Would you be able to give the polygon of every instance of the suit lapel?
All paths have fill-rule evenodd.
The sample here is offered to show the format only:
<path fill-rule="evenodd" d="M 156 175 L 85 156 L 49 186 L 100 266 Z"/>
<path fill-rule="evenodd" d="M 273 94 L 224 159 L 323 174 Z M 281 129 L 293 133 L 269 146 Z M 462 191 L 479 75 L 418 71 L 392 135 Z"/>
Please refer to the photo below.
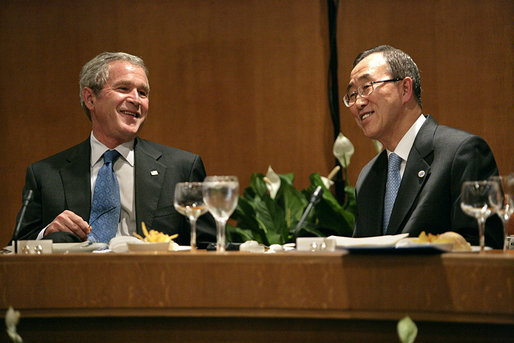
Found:
<path fill-rule="evenodd" d="M 151 227 L 151 220 L 153 211 L 158 208 L 158 203 L 160 195 L 160 191 L 165 178 L 166 166 L 158 161 L 162 153 L 152 147 L 143 140 L 136 138 L 134 149 L 135 153 L 135 193 L 136 219 L 136 231 L 141 233 L 140 223 L 144 221 L 147 226 Z"/>
<path fill-rule="evenodd" d="M 63 184 L 65 200 L 67 207 L 85 220 L 89 220 L 91 201 L 90 174 L 90 143 L 88 138 L 86 141 L 76 146 L 76 148 L 71 150 L 67 160 L 68 163 L 59 170 Z"/>
<path fill-rule="evenodd" d="M 433 136 L 438 124 L 433 118 L 429 116 L 421 128 L 417 135 L 412 148 L 409 154 L 408 160 L 398 193 L 392 212 L 389 225 L 387 230 L 387 234 L 395 234 L 401 232 L 412 207 L 415 205 L 415 201 L 429 177 L 431 172 L 430 164 L 427 158 L 433 151 Z"/>

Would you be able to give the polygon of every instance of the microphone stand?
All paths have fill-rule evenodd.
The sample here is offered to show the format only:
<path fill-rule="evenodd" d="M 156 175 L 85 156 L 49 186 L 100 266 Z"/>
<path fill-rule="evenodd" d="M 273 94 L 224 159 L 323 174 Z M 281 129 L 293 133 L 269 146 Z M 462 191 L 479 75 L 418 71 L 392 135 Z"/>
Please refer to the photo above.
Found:
<path fill-rule="evenodd" d="M 18 239 L 18 235 L 25 215 L 26 209 L 28 205 L 32 199 L 33 195 L 33 192 L 30 188 L 25 195 L 23 199 L 22 207 L 20 212 L 20 216 L 15 229 L 13 238 L 14 246 L 14 253 L 17 254 L 18 252 L 18 245 L 17 243 Z"/>
<path fill-rule="evenodd" d="M 317 186 L 313 192 L 311 196 L 311 198 L 308 205 L 296 227 L 293 235 L 296 239 L 308 215 L 312 209 L 315 204 L 319 202 L 323 194 L 324 189 L 320 186 Z"/>

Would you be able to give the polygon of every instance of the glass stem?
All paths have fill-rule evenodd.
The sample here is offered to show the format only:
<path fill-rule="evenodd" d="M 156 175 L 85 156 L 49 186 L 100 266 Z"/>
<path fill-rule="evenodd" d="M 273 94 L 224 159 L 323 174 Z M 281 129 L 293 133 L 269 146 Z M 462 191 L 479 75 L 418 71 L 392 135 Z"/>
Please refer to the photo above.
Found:
<path fill-rule="evenodd" d="M 196 218 L 192 217 L 190 219 L 189 217 L 191 229 L 190 236 L 190 242 L 191 250 L 194 251 L 197 249 L 196 238 Z"/>
<path fill-rule="evenodd" d="M 484 253 L 485 249 L 485 237 L 484 233 L 485 229 L 485 218 L 478 218 L 477 221 L 478 221 L 479 233 L 479 239 L 480 249 L 480 253 Z"/>
<path fill-rule="evenodd" d="M 217 230 L 217 236 L 216 251 L 219 252 L 225 252 L 225 242 L 226 240 L 225 235 L 225 231 L 226 221 L 222 220 L 216 220 Z"/>

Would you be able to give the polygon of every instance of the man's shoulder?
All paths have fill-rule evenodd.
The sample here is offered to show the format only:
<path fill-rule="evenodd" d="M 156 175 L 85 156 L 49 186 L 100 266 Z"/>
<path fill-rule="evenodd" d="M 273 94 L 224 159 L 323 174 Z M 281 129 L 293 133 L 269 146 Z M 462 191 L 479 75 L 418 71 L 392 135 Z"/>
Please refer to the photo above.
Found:
<path fill-rule="evenodd" d="M 484 139 L 479 136 L 461 129 L 444 125 L 441 125 L 432 117 L 428 115 L 427 120 L 418 133 L 414 146 L 422 152 L 427 149 L 448 150 L 459 148 L 460 146 L 469 144 L 476 145 L 487 145 Z"/>
<path fill-rule="evenodd" d="M 174 147 L 165 145 L 148 140 L 140 138 L 138 138 L 136 142 L 136 146 L 135 147 L 136 151 L 140 149 L 148 154 L 153 155 L 159 154 L 165 157 L 171 157 L 175 158 L 179 157 L 190 158 L 196 158 L 198 155 L 194 153 Z"/>
<path fill-rule="evenodd" d="M 75 156 L 80 156 L 85 158 L 89 158 L 89 149 L 90 151 L 89 139 L 78 144 L 52 155 L 37 161 L 31 164 L 34 167 L 38 167 L 50 165 L 59 165 L 67 162 Z"/>
<path fill-rule="evenodd" d="M 477 135 L 464 130 L 448 126 L 443 125 L 439 125 L 436 129 L 434 133 L 434 144 L 435 148 L 441 148 L 445 149 L 452 148 L 456 148 L 464 144 L 471 144 L 488 145 L 483 138 Z"/>

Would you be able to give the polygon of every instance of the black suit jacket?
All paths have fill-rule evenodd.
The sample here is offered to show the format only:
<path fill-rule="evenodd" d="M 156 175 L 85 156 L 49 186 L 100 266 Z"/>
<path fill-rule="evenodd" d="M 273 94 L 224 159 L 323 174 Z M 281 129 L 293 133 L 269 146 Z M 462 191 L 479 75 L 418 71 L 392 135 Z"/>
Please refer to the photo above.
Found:
<path fill-rule="evenodd" d="M 429 115 L 417 135 L 409 156 L 387 230 L 386 234 L 408 233 L 412 236 L 417 236 L 423 231 L 434 234 L 450 231 L 458 232 L 474 245 L 478 244 L 478 227 L 475 219 L 463 213 L 460 207 L 461 186 L 464 181 L 483 180 L 499 172 L 492 152 L 487 144 L 482 138 L 463 131 L 440 125 Z M 354 234 L 355 237 L 361 237 L 382 235 L 383 205 L 387 175 L 387 152 L 383 151 L 367 164 L 360 173 L 356 186 L 358 212 Z M 503 236 L 501 222 L 497 216 L 493 216 L 486 223 L 486 245 L 496 248 L 503 247 Z"/>
<path fill-rule="evenodd" d="M 141 222 L 145 222 L 147 227 L 169 234 L 179 233 L 176 243 L 189 246 L 190 229 L 185 217 L 178 213 L 173 207 L 174 190 L 176 182 L 203 181 L 206 175 L 203 163 L 199 156 L 182 150 L 154 143 L 137 137 L 134 144 L 135 164 L 135 199 L 137 232 L 142 234 Z M 30 165 L 27 170 L 24 194 L 29 189 L 33 190 L 34 196 L 28 207 L 20 230 L 19 239 L 35 239 L 40 231 L 65 210 L 71 210 L 88 222 L 91 208 L 90 161 L 91 150 L 89 139 L 65 151 Z M 197 238 L 199 242 L 215 242 L 215 227 L 211 216 L 207 214 L 199 218 L 197 229 Z"/>

